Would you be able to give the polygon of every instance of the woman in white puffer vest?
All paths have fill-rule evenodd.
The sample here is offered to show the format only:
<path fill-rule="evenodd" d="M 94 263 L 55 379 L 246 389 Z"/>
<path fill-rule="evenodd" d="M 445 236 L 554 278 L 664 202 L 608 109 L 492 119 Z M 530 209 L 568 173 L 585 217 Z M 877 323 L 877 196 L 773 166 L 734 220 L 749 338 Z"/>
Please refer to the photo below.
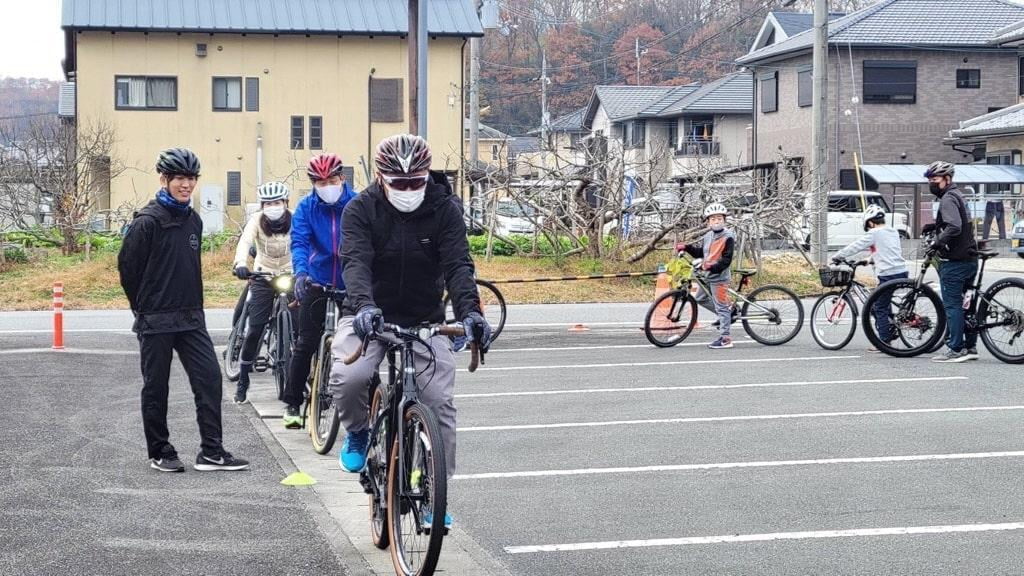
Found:
<path fill-rule="evenodd" d="M 290 245 L 291 213 L 288 209 L 289 188 L 281 182 L 267 182 L 257 188 L 257 196 L 261 204 L 261 210 L 248 221 L 238 242 L 234 260 L 234 273 L 239 279 L 249 279 L 249 329 L 241 349 L 239 360 L 240 371 L 234 402 L 246 403 L 251 372 L 262 332 L 271 315 L 275 294 L 267 278 L 250 277 L 252 271 L 276 275 L 292 272 Z M 255 247 L 255 257 L 252 270 L 248 267 L 248 257 Z"/>

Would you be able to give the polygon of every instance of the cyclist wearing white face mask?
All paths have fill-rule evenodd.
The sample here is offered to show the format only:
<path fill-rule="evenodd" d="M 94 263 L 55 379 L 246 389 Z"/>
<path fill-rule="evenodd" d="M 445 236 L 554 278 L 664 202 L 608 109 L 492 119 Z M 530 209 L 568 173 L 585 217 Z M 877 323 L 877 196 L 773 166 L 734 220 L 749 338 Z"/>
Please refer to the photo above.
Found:
<path fill-rule="evenodd" d="M 267 182 L 257 188 L 257 195 L 262 210 L 253 216 L 246 225 L 239 240 L 234 259 L 234 274 L 241 279 L 250 279 L 249 294 L 249 330 L 241 349 L 239 360 L 240 372 L 234 402 L 245 403 L 253 364 L 264 326 L 270 319 L 275 295 L 269 281 L 263 277 L 250 278 L 251 271 L 276 274 L 291 273 L 290 233 L 292 214 L 287 210 L 290 192 L 287 186 L 280 182 Z M 248 256 L 254 248 L 255 254 L 252 271 L 248 268 Z"/>
<path fill-rule="evenodd" d="M 282 400 L 286 405 L 283 421 L 286 428 L 300 428 L 302 424 L 299 408 L 303 400 L 304 385 L 309 375 L 311 357 L 319 344 L 326 312 L 326 300 L 322 290 L 313 285 L 327 285 L 344 290 L 340 252 L 342 237 L 342 214 L 345 207 L 356 195 L 345 179 L 341 159 L 335 154 L 322 154 L 309 160 L 307 171 L 314 190 L 299 202 L 293 217 L 291 237 L 292 264 L 295 277 L 294 295 L 300 302 L 299 320 L 297 324 L 298 336 L 289 368 L 289 374 Z"/>

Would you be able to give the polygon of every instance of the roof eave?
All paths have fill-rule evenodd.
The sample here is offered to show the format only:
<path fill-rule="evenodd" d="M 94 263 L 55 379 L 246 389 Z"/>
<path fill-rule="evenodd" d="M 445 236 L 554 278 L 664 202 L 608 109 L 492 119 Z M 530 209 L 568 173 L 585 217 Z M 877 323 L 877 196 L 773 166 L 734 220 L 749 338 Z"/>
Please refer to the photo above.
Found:
<path fill-rule="evenodd" d="M 1020 135 L 1024 134 L 1024 126 L 1019 126 L 1015 127 L 1004 127 L 981 130 L 953 130 L 949 133 L 951 138 L 964 139 L 974 138 L 989 139 L 987 138 L 998 137 Z"/>
<path fill-rule="evenodd" d="M 74 26 L 62 26 L 66 33 L 71 33 L 87 31 L 114 32 L 189 34 L 241 34 L 292 35 L 327 36 L 375 36 L 404 37 L 408 35 L 406 31 L 386 30 L 375 31 L 371 30 L 297 30 L 293 29 L 283 30 L 206 28 L 160 28 L 120 27 Z M 483 32 L 429 32 L 430 36 L 438 38 L 463 38 L 484 37 Z"/>

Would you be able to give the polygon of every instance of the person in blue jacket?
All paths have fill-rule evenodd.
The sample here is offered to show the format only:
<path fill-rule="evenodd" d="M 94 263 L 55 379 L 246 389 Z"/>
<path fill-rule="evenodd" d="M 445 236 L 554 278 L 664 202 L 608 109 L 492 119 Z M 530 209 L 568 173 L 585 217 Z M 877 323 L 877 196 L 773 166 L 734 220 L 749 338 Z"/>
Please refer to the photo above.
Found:
<path fill-rule="evenodd" d="M 304 385 L 309 375 L 311 358 L 319 344 L 326 312 L 326 297 L 322 288 L 326 285 L 343 291 L 341 252 L 342 228 L 342 214 L 345 206 L 356 195 L 344 178 L 342 160 L 335 154 L 322 154 L 309 160 L 307 172 L 313 186 L 313 192 L 300 201 L 293 215 L 291 231 L 291 250 L 293 271 L 295 275 L 294 294 L 300 304 L 297 339 L 291 360 L 286 386 L 281 399 L 286 405 L 283 423 L 286 428 L 300 428 L 302 424 L 299 408 L 303 401 Z"/>

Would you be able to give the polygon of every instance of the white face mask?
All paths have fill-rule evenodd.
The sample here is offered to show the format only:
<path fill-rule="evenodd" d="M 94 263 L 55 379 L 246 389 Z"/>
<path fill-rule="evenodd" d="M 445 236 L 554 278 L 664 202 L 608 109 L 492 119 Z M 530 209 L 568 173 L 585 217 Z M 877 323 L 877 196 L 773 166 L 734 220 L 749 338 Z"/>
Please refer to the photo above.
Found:
<path fill-rule="evenodd" d="M 409 213 L 415 211 L 424 201 L 426 186 L 415 190 L 405 191 L 397 191 L 390 188 L 387 189 L 387 197 L 391 204 L 399 211 L 405 213 Z"/>
<path fill-rule="evenodd" d="M 324 187 L 316 187 L 315 189 L 318 196 L 327 204 L 334 204 L 339 200 L 342 194 L 342 185 L 331 185 Z"/>
<path fill-rule="evenodd" d="M 276 205 L 274 206 L 269 206 L 263 209 L 263 213 L 268 219 L 272 221 L 276 221 L 280 219 L 284 214 L 286 209 L 283 205 Z"/>

